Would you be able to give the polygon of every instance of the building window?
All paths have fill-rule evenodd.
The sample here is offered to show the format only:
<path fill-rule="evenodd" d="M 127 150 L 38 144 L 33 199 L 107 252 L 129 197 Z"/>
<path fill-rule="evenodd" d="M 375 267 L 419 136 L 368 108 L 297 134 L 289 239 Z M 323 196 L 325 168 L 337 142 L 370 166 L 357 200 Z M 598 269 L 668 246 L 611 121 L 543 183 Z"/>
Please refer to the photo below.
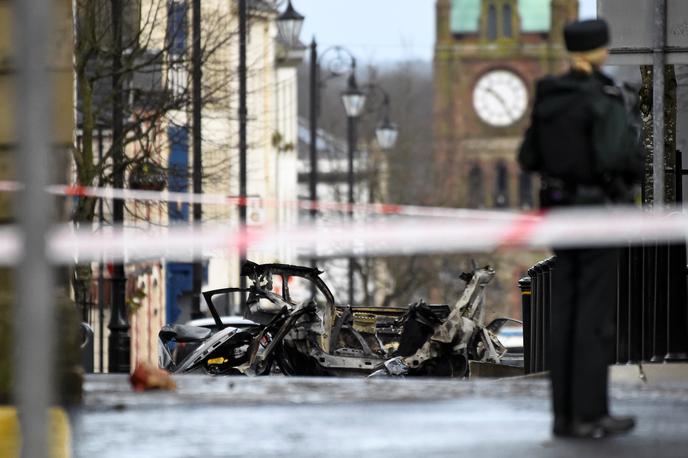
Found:
<path fill-rule="evenodd" d="M 483 173 L 480 165 L 474 164 L 469 171 L 468 182 L 468 204 L 470 208 L 479 208 L 484 206 L 483 177 Z"/>
<path fill-rule="evenodd" d="M 497 37 L 497 17 L 496 10 L 495 6 L 491 4 L 488 9 L 488 31 L 487 35 L 489 40 L 495 40 Z"/>
<path fill-rule="evenodd" d="M 494 204 L 496 208 L 505 208 L 509 206 L 509 189 L 508 168 L 504 162 L 500 161 L 495 165 L 495 185 Z"/>
<path fill-rule="evenodd" d="M 183 97 L 186 93 L 187 87 L 189 86 L 188 81 L 188 72 L 184 64 L 180 62 L 171 62 L 168 71 L 167 79 L 168 89 L 171 95 L 176 99 Z"/>
<path fill-rule="evenodd" d="M 188 14 L 188 9 L 185 1 L 176 0 L 168 1 L 168 7 L 166 43 L 168 51 L 167 88 L 175 99 L 185 95 L 188 84 L 188 73 L 185 65 L 187 44 Z"/>
<path fill-rule="evenodd" d="M 189 170 L 189 159 L 188 155 L 189 139 L 189 131 L 187 127 L 183 126 L 172 126 L 168 128 L 168 137 L 170 153 L 168 160 L 168 190 L 171 192 L 188 192 Z M 188 221 L 189 215 L 189 203 L 168 202 L 168 206 L 169 218 L 171 222 Z"/>
<path fill-rule="evenodd" d="M 186 53 L 186 46 L 188 23 L 188 9 L 185 1 L 181 0 L 172 0 L 168 2 L 167 15 L 167 21 L 166 42 L 169 53 L 180 57 Z"/>
<path fill-rule="evenodd" d="M 503 28 L 502 32 L 504 37 L 511 38 L 513 33 L 512 28 L 512 9 L 511 5 L 507 4 L 503 6 L 503 12 L 502 16 L 503 24 Z"/>
<path fill-rule="evenodd" d="M 533 209 L 533 204 L 532 179 L 529 173 L 521 171 L 519 177 L 519 204 L 522 209 Z"/>

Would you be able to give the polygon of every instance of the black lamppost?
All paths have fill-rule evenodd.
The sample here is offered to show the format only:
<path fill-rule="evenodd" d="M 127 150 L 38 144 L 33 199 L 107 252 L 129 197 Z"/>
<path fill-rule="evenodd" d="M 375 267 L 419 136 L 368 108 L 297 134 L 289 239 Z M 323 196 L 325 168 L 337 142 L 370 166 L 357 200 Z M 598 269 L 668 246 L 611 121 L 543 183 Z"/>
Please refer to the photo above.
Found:
<path fill-rule="evenodd" d="M 365 107 L 366 111 L 361 113 L 361 116 L 374 113 L 381 113 L 381 120 L 376 127 L 375 134 L 378 144 L 382 150 L 389 150 L 395 147 L 398 135 L 398 129 L 396 125 L 390 121 L 389 113 L 390 109 L 390 97 L 387 91 L 381 85 L 374 83 L 368 83 L 362 86 L 361 91 L 367 95 Z"/>
<path fill-rule="evenodd" d="M 239 78 L 239 106 L 238 110 L 239 124 L 239 195 L 240 199 L 239 210 L 239 215 L 240 231 L 244 232 L 246 228 L 247 214 L 246 202 L 247 192 L 247 122 L 248 118 L 247 107 L 247 59 L 246 55 L 247 37 L 247 18 L 248 14 L 247 9 L 247 0 L 239 0 L 239 64 L 238 68 Z M 246 248 L 241 246 L 239 256 L 239 271 L 241 271 L 242 267 L 246 260 Z M 245 294 L 241 293 L 241 313 L 246 309 L 246 299 Z M 240 275 L 240 288 L 246 289 L 246 278 Z"/>
<path fill-rule="evenodd" d="M 201 0 L 193 0 L 192 7 L 192 132 L 192 155 L 193 159 L 192 178 L 193 194 L 202 194 L 202 117 L 201 109 L 202 93 L 201 82 L 202 78 L 201 57 Z M 198 319 L 204 316 L 200 309 L 201 305 L 201 296 L 203 269 L 201 259 L 195 259 L 192 266 L 192 290 L 191 319 Z M 200 225 L 202 218 L 202 207 L 200 203 L 195 201 L 193 205 L 193 225 Z"/>
<path fill-rule="evenodd" d="M 301 46 L 299 39 L 304 20 L 304 16 L 297 12 L 294 8 L 290 0 L 288 0 L 287 6 L 284 12 L 279 15 L 277 19 L 277 25 L 280 36 L 285 44 L 293 47 L 297 46 Z"/>
<path fill-rule="evenodd" d="M 239 63 L 238 67 L 239 81 L 239 106 L 238 110 L 239 122 L 239 195 L 240 199 L 239 210 L 240 230 L 245 232 L 247 219 L 247 209 L 246 205 L 247 191 L 247 123 L 248 119 L 247 102 L 247 60 L 248 0 L 239 0 L 238 16 L 239 22 Z M 290 0 L 288 1 L 286 9 L 277 19 L 277 25 L 281 38 L 289 45 L 293 45 L 298 42 L 298 38 L 303 23 L 304 17 L 294 10 Z M 246 261 L 246 247 L 240 247 L 239 272 Z M 246 289 L 246 277 L 240 275 L 240 285 L 241 289 Z M 241 309 L 244 310 L 246 306 L 246 296 L 241 294 Z"/>
<path fill-rule="evenodd" d="M 382 120 L 378 125 L 375 132 L 378 143 L 381 149 L 388 150 L 394 148 L 398 137 L 398 129 L 395 123 L 390 122 L 389 115 L 390 98 L 386 91 L 378 86 L 371 85 L 371 87 L 377 87 L 382 91 L 384 96 L 383 103 L 383 112 L 384 112 Z"/>
<path fill-rule="evenodd" d="M 355 58 L 351 52 L 345 48 L 338 46 L 328 48 L 319 55 L 314 37 L 310 46 L 310 101 L 309 117 L 310 131 L 310 150 L 309 160 L 310 164 L 309 185 L 311 208 L 311 216 L 314 221 L 317 215 L 317 205 L 318 197 L 317 193 L 318 175 L 317 152 L 317 134 L 321 95 L 321 90 L 327 80 L 354 73 L 356 62 Z M 325 78 L 321 80 L 321 70 L 325 70 Z"/>
<path fill-rule="evenodd" d="M 354 189 L 354 156 L 357 144 L 357 124 L 359 116 L 361 115 L 365 106 L 366 95 L 358 88 L 355 75 L 355 62 L 354 60 L 349 78 L 347 88 L 342 94 L 342 101 L 344 105 L 347 117 L 348 170 L 347 176 L 348 186 L 348 213 L 351 220 L 353 219 Z M 354 261 L 353 257 L 349 257 L 348 262 L 348 294 L 349 304 L 353 306 L 354 300 Z"/>
<path fill-rule="evenodd" d="M 383 96 L 381 108 L 382 112 L 382 120 L 378 124 L 375 130 L 376 139 L 380 148 L 384 151 L 391 150 L 396 144 L 398 136 L 398 129 L 396 125 L 390 121 L 389 115 L 390 107 L 390 99 L 389 94 L 380 86 L 372 83 L 368 85 L 368 92 L 379 92 Z M 380 178 L 377 172 L 377 170 L 368 170 L 375 175 L 369 177 L 369 185 L 368 196 L 370 204 L 375 202 L 373 183 Z M 366 291 L 366 300 L 368 306 L 374 305 L 370 303 L 371 296 L 368 293 L 367 285 L 365 285 Z M 372 264 L 367 257 L 366 262 L 369 274 L 372 270 Z M 370 97 L 367 102 L 370 106 Z M 370 111 L 377 111 L 376 108 Z"/>
<path fill-rule="evenodd" d="M 385 151 L 394 147 L 398 134 L 397 126 L 390 122 L 389 115 L 390 98 L 388 93 L 377 84 L 371 83 L 364 85 L 362 89 L 358 87 L 355 76 L 355 63 L 354 63 L 347 88 L 342 94 L 342 99 L 347 116 L 348 160 L 348 190 L 349 218 L 353 220 L 354 188 L 354 155 L 357 144 L 357 126 L 358 120 L 364 113 L 367 104 L 371 105 L 370 100 L 376 92 L 382 94 L 382 107 L 368 106 L 368 112 L 375 112 L 381 108 L 383 112 L 383 119 L 376 129 L 376 137 L 381 148 Z M 354 304 L 354 260 L 351 256 L 348 261 L 348 273 L 349 303 Z"/>
<path fill-rule="evenodd" d="M 121 190 L 124 186 L 124 135 L 123 131 L 124 113 L 124 91 L 122 73 L 122 0 L 111 0 L 113 40 L 112 65 L 112 150 L 113 172 L 113 186 Z M 111 313 L 108 327 L 110 331 L 108 346 L 109 372 L 129 372 L 130 366 L 130 342 L 128 316 L 126 304 L 126 279 L 124 266 L 123 262 L 116 262 L 113 266 L 113 272 L 111 280 Z M 113 225 L 121 225 L 124 221 L 124 201 L 120 199 L 113 199 Z"/>

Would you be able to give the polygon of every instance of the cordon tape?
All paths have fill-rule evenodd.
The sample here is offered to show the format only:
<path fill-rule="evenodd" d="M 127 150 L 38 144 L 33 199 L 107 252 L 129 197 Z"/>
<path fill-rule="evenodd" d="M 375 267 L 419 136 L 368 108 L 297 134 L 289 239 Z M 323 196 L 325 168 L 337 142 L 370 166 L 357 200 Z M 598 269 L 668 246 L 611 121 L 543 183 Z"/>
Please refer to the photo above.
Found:
<path fill-rule="evenodd" d="M 47 245 L 49 259 L 56 263 L 114 261 L 135 262 L 159 259 L 186 261 L 200 258 L 233 256 L 241 250 L 257 253 L 275 253 L 286 248 L 297 255 L 310 258 L 322 258 L 352 256 L 376 256 L 468 252 L 487 252 L 504 249 L 597 246 L 626 246 L 631 243 L 684 242 L 688 233 L 688 215 L 676 210 L 650 211 L 633 207 L 598 207 L 562 209 L 541 214 L 395 205 L 396 211 L 379 211 L 379 205 L 361 205 L 366 212 L 388 216 L 364 221 L 353 221 L 343 217 L 330 222 L 308 222 L 291 226 L 238 228 L 236 221 L 207 222 L 197 226 L 188 224 L 164 227 L 138 221 L 134 227 L 75 228 L 70 224 L 57 225 L 48 236 Z M 50 188 L 49 192 L 62 195 L 193 203 L 200 200 L 207 204 L 239 205 L 241 200 L 224 196 L 98 188 L 78 188 L 66 186 Z M 20 228 L 12 225 L 0 226 L 0 265 L 12 265 L 21 259 L 23 242 Z M 349 208 L 337 203 L 319 203 L 320 208 L 335 208 L 340 212 Z M 0 190 L 10 190 L 6 182 L 0 182 Z M 298 208 L 309 209 L 313 202 L 307 202 Z M 12 192 L 21 188 L 15 184 Z"/>

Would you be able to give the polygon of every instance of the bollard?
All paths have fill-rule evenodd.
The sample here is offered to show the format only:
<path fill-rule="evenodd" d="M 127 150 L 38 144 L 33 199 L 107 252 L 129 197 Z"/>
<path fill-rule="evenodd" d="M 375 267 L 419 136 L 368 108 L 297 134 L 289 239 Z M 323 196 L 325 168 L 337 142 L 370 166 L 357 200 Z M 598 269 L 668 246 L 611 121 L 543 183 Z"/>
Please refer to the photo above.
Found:
<path fill-rule="evenodd" d="M 667 353 L 665 357 L 665 361 L 683 361 L 688 360 L 688 313 L 686 301 L 686 244 L 671 244 L 668 249 L 668 273 L 667 328 Z"/>
<path fill-rule="evenodd" d="M 531 277 L 527 276 L 520 279 L 518 283 L 521 295 L 522 316 L 523 328 L 523 347 L 524 371 L 526 374 L 530 372 L 530 346 L 531 310 L 532 286 L 532 281 Z"/>
<path fill-rule="evenodd" d="M 541 261 L 536 265 L 536 269 L 538 281 L 537 296 L 537 305 L 534 323 L 535 335 L 535 351 L 534 355 L 535 359 L 535 372 L 541 372 L 543 369 L 544 332 L 543 318 L 544 320 L 544 309 L 546 305 L 545 288 L 545 282 L 544 273 L 547 268 L 545 261 Z"/>
<path fill-rule="evenodd" d="M 536 340 L 537 318 L 538 296 L 538 273 L 535 265 L 528 272 L 531 279 L 531 288 L 532 292 L 531 297 L 530 327 L 529 340 L 528 344 L 529 348 L 529 368 L 528 372 L 532 373 L 536 371 Z"/>
<path fill-rule="evenodd" d="M 541 328 L 542 341 L 541 360 L 541 370 L 549 370 L 548 354 L 548 350 L 550 334 L 550 321 L 552 302 L 552 276 L 554 261 L 554 257 L 551 257 L 544 262 L 543 275 L 542 273 L 543 283 L 543 305 L 541 309 Z"/>

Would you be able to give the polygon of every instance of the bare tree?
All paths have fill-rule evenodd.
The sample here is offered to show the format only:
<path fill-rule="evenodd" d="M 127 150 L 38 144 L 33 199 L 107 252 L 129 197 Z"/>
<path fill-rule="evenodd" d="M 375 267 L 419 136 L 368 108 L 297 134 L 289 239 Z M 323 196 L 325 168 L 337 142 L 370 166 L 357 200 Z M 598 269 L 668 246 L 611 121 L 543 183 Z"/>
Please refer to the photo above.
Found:
<path fill-rule="evenodd" d="M 102 158 L 98 160 L 99 135 L 112 124 L 113 76 L 120 79 L 125 92 L 123 132 L 121 136 L 125 153 L 120 165 L 131 181 L 138 180 L 145 186 L 156 188 L 169 176 L 188 182 L 190 169 L 167 169 L 164 163 L 171 144 L 167 131 L 170 126 L 176 126 L 191 109 L 191 37 L 188 2 L 173 0 L 124 0 L 120 2 L 122 11 L 113 11 L 111 0 L 75 0 L 75 54 L 74 63 L 78 94 L 77 113 L 79 137 L 73 149 L 74 183 L 85 186 L 112 186 L 115 175 L 113 156 L 117 153 L 110 143 L 103 144 Z M 226 107 L 229 114 L 232 78 L 235 74 L 227 47 L 235 35 L 230 26 L 231 9 L 220 2 L 205 3 L 203 19 L 201 63 L 203 70 L 202 104 L 204 108 Z M 96 214 L 96 198 L 81 197 L 72 205 L 71 220 L 79 225 L 90 225 Z M 73 283 L 77 297 L 87 290 L 91 275 L 90 265 L 77 265 L 74 270 Z M 218 174 L 227 176 L 229 164 L 228 154 L 223 159 L 205 163 L 203 172 L 207 180 Z M 113 46 L 112 13 L 122 16 L 122 47 Z M 207 141 L 205 150 L 228 150 L 230 145 L 220 145 Z M 125 208 L 130 217 L 137 217 L 136 203 L 127 203 Z M 113 53 L 119 53 L 121 68 L 113 73 Z M 156 203 L 157 209 L 161 213 L 168 211 L 165 203 Z"/>

